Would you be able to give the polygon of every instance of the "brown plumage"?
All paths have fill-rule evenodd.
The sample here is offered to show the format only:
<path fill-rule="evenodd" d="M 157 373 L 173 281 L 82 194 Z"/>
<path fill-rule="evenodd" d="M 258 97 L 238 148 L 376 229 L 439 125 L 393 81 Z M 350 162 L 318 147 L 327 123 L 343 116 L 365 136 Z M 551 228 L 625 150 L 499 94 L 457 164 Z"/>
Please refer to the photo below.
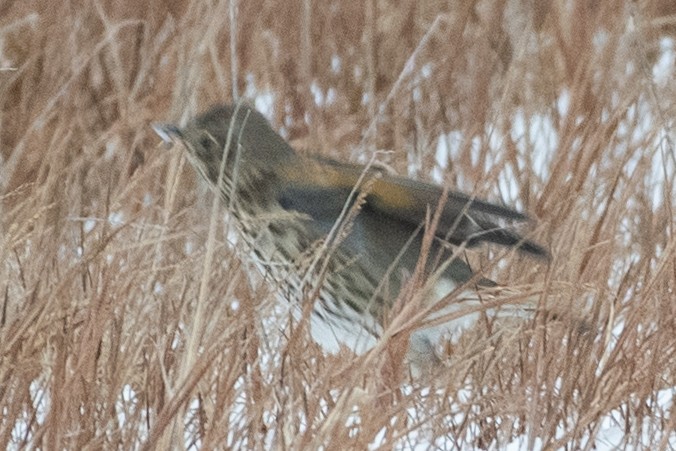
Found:
<path fill-rule="evenodd" d="M 245 238 L 265 269 L 299 296 L 303 284 L 320 280 L 321 285 L 314 309 L 316 319 L 334 331 L 339 341 L 345 341 L 341 335 L 367 335 L 371 341 L 379 335 L 383 318 L 391 307 L 408 275 L 412 273 L 419 259 L 427 215 L 434 212 L 445 196 L 429 254 L 427 271 L 433 271 L 432 263 L 447 260 L 453 253 L 452 245 L 475 246 L 484 242 L 507 246 L 518 246 L 519 250 L 537 257 L 546 257 L 547 253 L 541 246 L 500 225 L 501 222 L 526 220 L 524 215 L 512 209 L 472 198 L 462 193 L 447 192 L 435 185 L 388 174 L 374 167 L 365 170 L 364 166 L 297 154 L 270 125 L 262 115 L 250 107 L 242 104 L 217 106 L 196 118 L 183 128 L 167 125 L 154 126 L 163 139 L 176 138 L 185 145 L 191 162 L 212 187 L 220 193 L 225 206 L 236 219 Z M 442 277 L 456 286 L 472 280 L 473 272 L 465 261 L 456 258 L 443 270 Z M 320 261 L 312 258 L 322 242 L 326 251 Z M 321 278 L 308 277 L 308 271 L 318 272 L 321 267 Z M 478 285 L 492 285 L 491 281 L 481 278 Z M 338 218 L 349 218 L 337 227 Z"/>

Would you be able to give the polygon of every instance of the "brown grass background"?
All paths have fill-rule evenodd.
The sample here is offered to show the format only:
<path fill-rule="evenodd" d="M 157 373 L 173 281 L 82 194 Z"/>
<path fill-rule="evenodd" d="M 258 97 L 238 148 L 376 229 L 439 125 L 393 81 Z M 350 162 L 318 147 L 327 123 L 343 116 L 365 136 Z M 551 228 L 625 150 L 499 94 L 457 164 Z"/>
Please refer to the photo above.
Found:
<path fill-rule="evenodd" d="M 524 447 L 584 449 L 607 445 L 602 432 L 611 429 L 617 447 L 675 448 L 676 415 L 672 402 L 659 401 L 673 392 L 676 357 L 675 149 L 673 145 L 676 90 L 673 62 L 664 78 L 654 72 L 676 30 L 676 8 L 671 0 L 542 2 L 469 0 L 445 2 L 435 0 L 297 1 L 71 1 L 3 0 L 0 11 L 0 449 L 166 449 L 170 448 L 325 449 L 405 448 L 423 444 L 442 449 Z M 148 125 L 154 121 L 181 121 L 210 105 L 240 96 L 268 96 L 273 106 L 271 120 L 298 148 L 354 161 L 377 149 L 393 150 L 386 162 L 398 171 L 426 179 L 434 168 L 437 141 L 444 133 L 459 132 L 464 139 L 445 164 L 447 184 L 522 208 L 538 219 L 536 234 L 553 251 L 551 264 L 514 260 L 495 276 L 505 285 L 545 287 L 541 300 L 583 318 L 591 329 L 581 337 L 573 322 L 550 327 L 539 317 L 525 325 L 517 335 L 493 342 L 461 341 L 444 376 L 428 384 L 408 385 L 396 343 L 359 358 L 348 351 L 326 356 L 299 326 L 271 313 L 279 299 L 227 242 L 226 224 L 218 217 L 216 233 L 209 239 L 211 194 L 200 187 L 180 152 L 163 149 Z M 557 143 L 541 167 L 537 166 L 539 122 L 546 122 Z M 498 181 L 507 177 L 517 189 L 508 191 Z M 556 105 L 563 94 L 569 99 L 565 111 Z M 332 100 L 317 104 L 314 92 Z"/>

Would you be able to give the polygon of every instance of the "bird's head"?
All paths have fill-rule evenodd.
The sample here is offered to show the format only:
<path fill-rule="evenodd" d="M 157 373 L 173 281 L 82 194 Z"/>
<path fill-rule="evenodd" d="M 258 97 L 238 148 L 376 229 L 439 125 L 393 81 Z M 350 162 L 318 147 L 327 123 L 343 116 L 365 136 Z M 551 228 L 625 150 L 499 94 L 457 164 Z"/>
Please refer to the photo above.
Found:
<path fill-rule="evenodd" d="M 230 184 L 237 177 L 233 176 L 244 167 L 248 172 L 253 170 L 265 174 L 265 167 L 271 167 L 295 155 L 293 150 L 271 127 L 266 118 L 250 106 L 242 103 L 231 105 L 222 105 L 214 107 L 192 120 L 184 127 L 179 127 L 172 124 L 154 124 L 153 129 L 166 142 L 182 142 L 185 146 L 192 163 L 205 179 L 216 186 L 219 178 L 226 184 Z"/>

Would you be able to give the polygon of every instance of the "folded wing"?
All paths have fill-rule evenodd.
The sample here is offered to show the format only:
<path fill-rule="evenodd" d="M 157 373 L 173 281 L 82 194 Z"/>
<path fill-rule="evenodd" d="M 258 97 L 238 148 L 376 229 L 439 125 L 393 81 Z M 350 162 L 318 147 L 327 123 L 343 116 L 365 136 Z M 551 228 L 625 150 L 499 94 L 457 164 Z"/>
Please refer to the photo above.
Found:
<path fill-rule="evenodd" d="M 515 246 L 520 250 L 538 257 L 545 257 L 549 254 L 544 248 L 534 242 L 524 238 L 513 230 L 498 223 L 506 221 L 523 221 L 527 219 L 525 215 L 509 208 L 473 198 L 461 193 L 450 191 L 446 192 L 438 186 L 388 174 L 374 167 L 365 175 L 363 166 L 318 159 L 312 169 L 302 174 L 296 173 L 294 169 L 285 172 L 286 180 L 278 197 L 283 206 L 311 216 L 315 220 L 331 224 L 337 219 L 348 201 L 354 202 L 356 191 L 365 190 L 365 202 L 361 207 L 365 214 L 382 215 L 390 220 L 400 221 L 415 229 L 424 224 L 427 213 L 436 211 L 443 196 L 445 196 L 436 234 L 439 238 L 456 245 L 464 244 L 470 247 L 485 242 L 506 246 Z M 361 185 L 355 189 L 361 178 Z"/>

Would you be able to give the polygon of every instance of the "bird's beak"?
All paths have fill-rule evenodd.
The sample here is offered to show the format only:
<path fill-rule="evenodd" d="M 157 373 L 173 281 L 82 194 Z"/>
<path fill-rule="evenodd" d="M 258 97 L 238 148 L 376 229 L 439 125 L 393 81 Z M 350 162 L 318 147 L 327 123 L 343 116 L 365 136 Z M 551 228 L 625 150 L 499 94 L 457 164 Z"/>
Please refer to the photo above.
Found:
<path fill-rule="evenodd" d="M 174 125 L 170 124 L 156 123 L 151 125 L 152 128 L 155 132 L 162 140 L 165 143 L 169 145 L 174 143 L 178 140 L 182 140 L 183 135 L 180 129 Z"/>

